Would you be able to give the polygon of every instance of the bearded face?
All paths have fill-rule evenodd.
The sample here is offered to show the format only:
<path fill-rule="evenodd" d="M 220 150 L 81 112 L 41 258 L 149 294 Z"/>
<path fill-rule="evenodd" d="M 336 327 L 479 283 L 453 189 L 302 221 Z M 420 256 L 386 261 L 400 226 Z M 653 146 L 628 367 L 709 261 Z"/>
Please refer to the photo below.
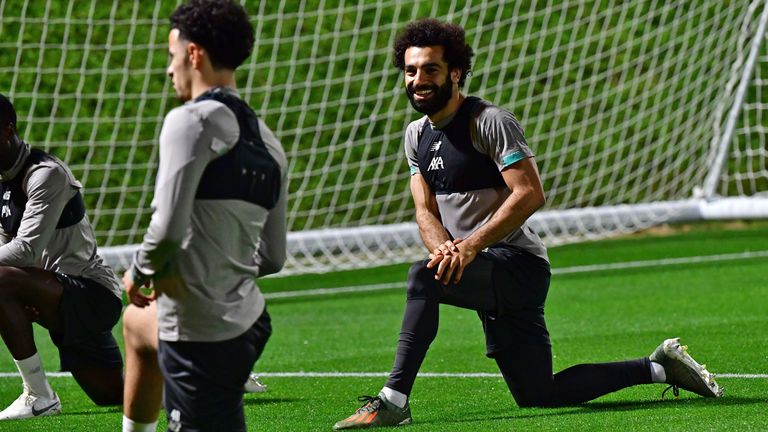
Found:
<path fill-rule="evenodd" d="M 444 47 L 439 46 L 409 47 L 404 54 L 404 64 L 405 92 L 414 109 L 431 117 L 435 115 L 440 116 L 440 112 L 454 99 L 458 90 L 453 88 L 457 85 L 457 80 L 461 71 L 457 69 L 451 69 L 449 64 L 444 60 Z"/>
<path fill-rule="evenodd" d="M 445 81 L 442 85 L 432 84 L 426 84 L 415 86 L 413 82 L 406 84 L 406 92 L 411 104 L 415 110 L 426 115 L 431 115 L 437 113 L 445 107 L 453 95 L 453 84 L 446 75 Z"/>

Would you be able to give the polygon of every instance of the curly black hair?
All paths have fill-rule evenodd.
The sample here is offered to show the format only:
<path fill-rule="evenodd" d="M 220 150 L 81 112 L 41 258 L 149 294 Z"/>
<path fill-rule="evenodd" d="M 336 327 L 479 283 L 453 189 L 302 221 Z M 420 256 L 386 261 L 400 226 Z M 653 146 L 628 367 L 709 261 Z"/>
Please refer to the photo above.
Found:
<path fill-rule="evenodd" d="M 12 103 L 7 97 L 0 93 L 0 127 L 5 127 L 9 124 L 13 124 L 16 125 L 17 121 L 17 116 L 14 108 Z"/>
<path fill-rule="evenodd" d="M 448 63 L 449 69 L 460 68 L 462 72 L 458 86 L 463 87 L 467 76 L 471 73 L 472 58 L 474 54 L 473 50 L 465 41 L 465 30 L 460 26 L 430 18 L 426 18 L 409 23 L 396 39 L 393 48 L 393 60 L 394 66 L 404 71 L 405 63 L 404 56 L 407 49 L 411 47 L 442 46 L 444 50 L 444 60 Z"/>
<path fill-rule="evenodd" d="M 254 30 L 243 7 L 231 0 L 190 0 L 177 8 L 170 17 L 171 28 L 179 30 L 182 39 L 201 45 L 207 51 L 214 69 L 224 68 L 234 70 L 251 54 L 254 43 Z"/>

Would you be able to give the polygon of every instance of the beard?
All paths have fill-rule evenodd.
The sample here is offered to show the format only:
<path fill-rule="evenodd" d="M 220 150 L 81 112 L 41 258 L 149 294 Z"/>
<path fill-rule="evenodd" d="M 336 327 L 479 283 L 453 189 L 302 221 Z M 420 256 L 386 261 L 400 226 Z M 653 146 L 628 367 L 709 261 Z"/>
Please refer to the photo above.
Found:
<path fill-rule="evenodd" d="M 432 97 L 427 100 L 421 101 L 417 101 L 414 97 L 416 89 L 411 85 L 406 87 L 406 92 L 411 104 L 415 110 L 426 115 L 431 115 L 436 113 L 444 108 L 452 97 L 452 91 L 453 83 L 448 79 L 442 86 L 432 85 L 420 86 L 417 90 L 432 89 Z"/>

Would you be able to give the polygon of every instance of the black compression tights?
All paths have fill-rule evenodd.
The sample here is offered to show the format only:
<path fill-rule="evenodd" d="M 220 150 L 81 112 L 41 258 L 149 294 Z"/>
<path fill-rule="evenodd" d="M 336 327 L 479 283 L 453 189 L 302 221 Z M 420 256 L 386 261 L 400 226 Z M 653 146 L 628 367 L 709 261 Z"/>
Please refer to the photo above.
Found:
<path fill-rule="evenodd" d="M 495 359 L 516 402 L 520 407 L 541 406 L 558 406 L 578 404 L 632 385 L 651 383 L 650 364 L 647 358 L 610 363 L 575 365 L 553 376 L 551 348 L 546 344 L 533 345 L 519 345 L 496 354 Z M 470 285 L 472 295 L 459 296 L 456 291 L 448 292 L 433 281 L 434 272 L 421 265 L 413 265 L 409 275 L 406 307 L 393 368 L 386 386 L 407 395 L 411 394 L 412 386 L 430 345 L 437 333 L 439 320 L 439 303 L 445 303 L 476 310 L 489 310 L 494 308 L 494 297 L 489 291 L 489 285 L 482 280 L 491 271 L 489 263 L 479 260 L 465 274 L 460 285 Z"/>
<path fill-rule="evenodd" d="M 651 383 L 650 363 L 648 358 L 608 363 L 575 365 L 553 375 L 551 347 L 544 345 L 523 345 L 496 354 L 495 359 L 515 400 L 520 407 L 544 407 L 573 405 L 589 401 L 606 394 L 634 385 Z"/>

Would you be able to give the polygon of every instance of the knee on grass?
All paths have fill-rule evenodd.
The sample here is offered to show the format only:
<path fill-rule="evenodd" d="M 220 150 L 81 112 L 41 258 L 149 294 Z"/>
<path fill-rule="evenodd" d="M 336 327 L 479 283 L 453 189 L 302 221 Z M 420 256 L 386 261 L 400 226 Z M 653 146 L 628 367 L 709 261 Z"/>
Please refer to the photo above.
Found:
<path fill-rule="evenodd" d="M 122 389 L 118 392 L 88 394 L 89 398 L 98 406 L 102 407 L 113 406 L 118 406 L 123 404 L 123 398 Z"/>
<path fill-rule="evenodd" d="M 110 406 L 121 405 L 123 402 L 123 391 L 124 385 L 122 369 L 111 369 L 88 367 L 81 367 L 72 370 L 72 374 L 78 384 L 92 401 L 99 406 Z"/>
<path fill-rule="evenodd" d="M 552 407 L 557 405 L 551 396 L 551 392 L 541 388 L 536 388 L 532 386 L 521 385 L 507 381 L 507 385 L 512 396 L 516 403 L 520 408 L 547 407 Z"/>

